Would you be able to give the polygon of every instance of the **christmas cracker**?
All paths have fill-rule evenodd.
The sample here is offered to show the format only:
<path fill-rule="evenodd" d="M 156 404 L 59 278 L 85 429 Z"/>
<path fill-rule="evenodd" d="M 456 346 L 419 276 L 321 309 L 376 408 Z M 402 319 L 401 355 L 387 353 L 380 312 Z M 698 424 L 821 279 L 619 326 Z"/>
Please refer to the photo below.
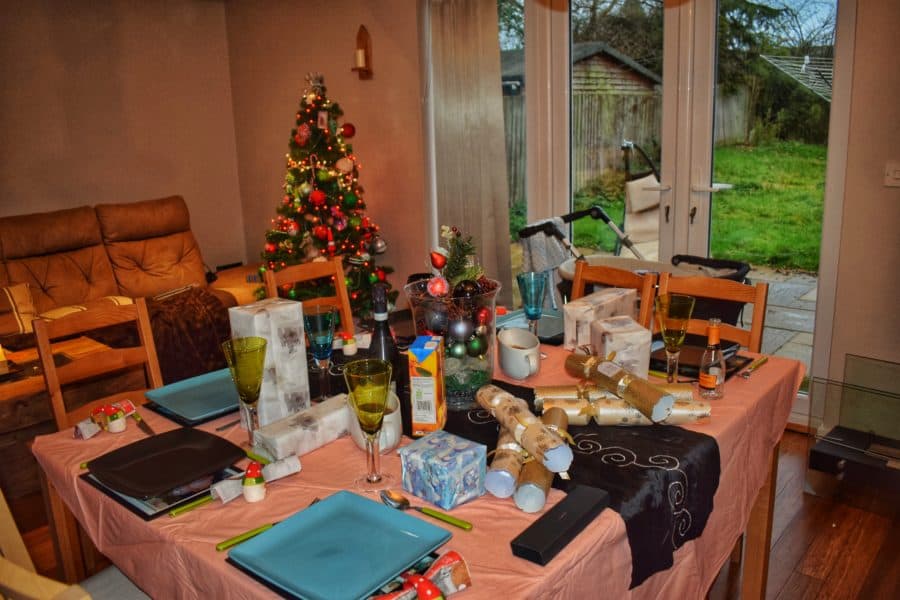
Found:
<path fill-rule="evenodd" d="M 515 490 L 518 477 L 526 456 L 526 452 L 516 441 L 512 433 L 505 428 L 501 428 L 491 464 L 485 476 L 485 489 L 497 498 L 506 498 L 512 496 Z"/>
<path fill-rule="evenodd" d="M 554 408 L 559 408 L 565 411 L 571 425 L 587 425 L 592 419 L 599 425 L 648 425 L 653 424 L 636 409 L 623 400 L 591 383 L 583 383 L 575 385 L 551 386 L 539 386 L 534 389 L 536 409 L 544 411 Z M 693 400 L 693 387 L 689 384 L 666 384 L 655 386 L 676 397 L 671 413 L 662 423 L 674 425 L 686 424 L 710 416 L 711 408 L 709 403 Z"/>
<path fill-rule="evenodd" d="M 525 512 L 532 513 L 540 511 L 544 506 L 555 474 L 549 470 L 542 464 L 537 461 L 528 461 L 520 471 L 514 498 L 517 507 Z M 543 413 L 542 423 L 555 432 L 563 436 L 567 436 L 568 420 L 566 414 L 561 408 L 550 408 Z"/>
<path fill-rule="evenodd" d="M 480 388 L 476 394 L 476 399 L 481 406 L 490 411 L 500 424 L 512 433 L 515 440 L 532 456 L 553 472 L 562 472 L 568 470 L 573 458 L 572 450 L 559 435 L 543 423 L 533 414 L 524 400 L 516 397 L 500 388 L 489 384 Z"/>

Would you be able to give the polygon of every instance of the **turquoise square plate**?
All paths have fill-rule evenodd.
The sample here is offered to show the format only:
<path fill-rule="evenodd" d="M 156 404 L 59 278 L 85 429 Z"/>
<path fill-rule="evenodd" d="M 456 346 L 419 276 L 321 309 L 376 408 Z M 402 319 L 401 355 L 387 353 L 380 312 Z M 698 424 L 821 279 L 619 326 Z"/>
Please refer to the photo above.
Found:
<path fill-rule="evenodd" d="M 182 424 L 191 426 L 199 424 L 237 410 L 239 406 L 239 396 L 230 375 L 230 371 L 226 368 L 183 380 L 148 391 L 144 394 L 152 403 L 149 407 Z"/>
<path fill-rule="evenodd" d="M 309 600 L 351 600 L 365 598 L 450 539 L 450 532 L 432 524 L 351 492 L 341 491 L 307 508 L 230 551 L 229 561 L 280 591 Z"/>

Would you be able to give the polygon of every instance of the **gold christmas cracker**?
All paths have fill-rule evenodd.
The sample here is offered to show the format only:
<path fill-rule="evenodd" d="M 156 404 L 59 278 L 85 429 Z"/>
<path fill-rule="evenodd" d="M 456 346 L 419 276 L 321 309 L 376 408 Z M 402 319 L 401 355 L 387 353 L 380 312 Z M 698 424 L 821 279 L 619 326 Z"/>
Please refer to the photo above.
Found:
<path fill-rule="evenodd" d="M 524 400 L 515 396 L 496 386 L 488 384 L 480 388 L 476 394 L 476 400 L 482 407 L 490 411 L 502 427 L 510 431 L 516 441 L 532 456 L 553 472 L 567 471 L 573 457 L 571 450 L 560 436 L 542 422 L 533 414 Z"/>
<path fill-rule="evenodd" d="M 536 461 L 529 461 L 523 466 L 520 472 L 514 497 L 515 504 L 522 510 L 529 513 L 536 512 L 542 509 L 546 502 L 546 498 L 555 475 L 543 465 Z M 542 421 L 548 428 L 558 432 L 564 436 L 567 435 L 568 420 L 565 412 L 558 408 L 550 408 L 542 415 Z"/>
<path fill-rule="evenodd" d="M 625 400 L 649 420 L 656 423 L 664 421 L 670 414 L 675 400 L 674 396 L 623 369 L 615 363 L 593 356 L 571 354 L 566 358 L 565 367 L 567 373 L 574 376 L 589 379 L 604 389 Z"/>

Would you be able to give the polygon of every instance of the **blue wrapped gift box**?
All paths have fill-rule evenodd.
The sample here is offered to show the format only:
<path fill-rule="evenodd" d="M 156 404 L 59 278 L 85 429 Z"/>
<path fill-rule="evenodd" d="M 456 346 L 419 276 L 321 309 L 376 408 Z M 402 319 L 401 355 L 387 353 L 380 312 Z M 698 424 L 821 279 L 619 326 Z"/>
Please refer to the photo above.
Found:
<path fill-rule="evenodd" d="M 484 482 L 486 470 L 486 446 L 479 444 L 441 430 L 432 433 L 400 449 L 403 489 L 444 509 L 449 509 L 485 494 Z"/>

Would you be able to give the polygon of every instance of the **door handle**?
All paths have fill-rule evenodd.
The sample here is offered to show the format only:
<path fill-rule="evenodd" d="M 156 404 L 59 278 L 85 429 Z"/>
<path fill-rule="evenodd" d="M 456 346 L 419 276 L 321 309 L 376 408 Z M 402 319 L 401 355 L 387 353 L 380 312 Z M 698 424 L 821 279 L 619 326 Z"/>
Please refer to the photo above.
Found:
<path fill-rule="evenodd" d="M 690 209 L 689 216 L 691 225 L 693 225 L 694 221 L 697 211 L 697 207 L 695 206 Z"/>
<path fill-rule="evenodd" d="M 733 185 L 726 183 L 713 183 L 709 186 L 692 186 L 691 188 L 692 192 L 703 193 L 701 192 L 713 193 L 725 190 L 733 189 Z"/>
<path fill-rule="evenodd" d="M 660 184 L 658 185 L 651 185 L 640 188 L 645 191 L 671 191 L 671 185 Z"/>

